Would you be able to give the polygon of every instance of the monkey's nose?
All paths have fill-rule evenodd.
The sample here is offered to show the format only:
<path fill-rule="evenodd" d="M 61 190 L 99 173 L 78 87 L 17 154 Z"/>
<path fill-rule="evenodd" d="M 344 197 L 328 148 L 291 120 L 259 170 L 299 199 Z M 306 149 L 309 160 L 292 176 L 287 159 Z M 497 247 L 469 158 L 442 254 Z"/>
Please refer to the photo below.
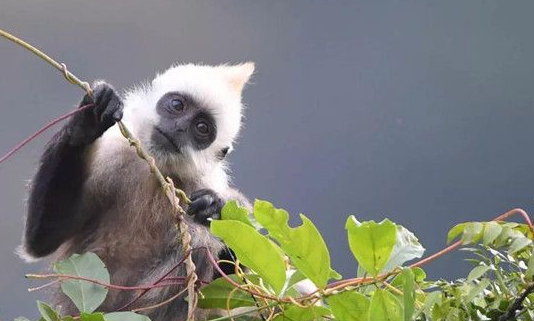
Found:
<path fill-rule="evenodd" d="M 188 125 L 183 123 L 178 122 L 176 123 L 175 124 L 175 131 L 178 132 L 186 132 L 188 129 Z"/>

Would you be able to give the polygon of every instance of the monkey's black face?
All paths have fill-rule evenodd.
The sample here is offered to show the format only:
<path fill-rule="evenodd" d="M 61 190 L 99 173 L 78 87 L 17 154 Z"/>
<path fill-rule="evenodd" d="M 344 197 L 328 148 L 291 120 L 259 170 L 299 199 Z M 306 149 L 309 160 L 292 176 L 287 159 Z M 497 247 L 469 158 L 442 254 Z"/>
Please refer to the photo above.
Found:
<path fill-rule="evenodd" d="M 158 102 L 156 108 L 157 112 L 160 117 L 160 121 L 154 129 L 152 133 L 151 139 L 159 148 L 172 153 L 181 153 L 183 148 L 189 146 L 197 150 L 201 150 L 210 146 L 216 138 L 217 130 L 214 118 L 197 104 L 190 96 L 174 92 L 170 92 L 162 96 Z"/>

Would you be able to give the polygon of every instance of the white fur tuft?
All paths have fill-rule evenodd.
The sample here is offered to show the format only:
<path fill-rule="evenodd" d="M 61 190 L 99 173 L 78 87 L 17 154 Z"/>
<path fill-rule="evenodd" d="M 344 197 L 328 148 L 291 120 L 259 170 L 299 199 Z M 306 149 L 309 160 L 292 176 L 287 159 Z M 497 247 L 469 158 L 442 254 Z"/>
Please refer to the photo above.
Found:
<path fill-rule="evenodd" d="M 28 253 L 28 252 L 24 245 L 20 245 L 15 249 L 14 253 L 27 263 L 34 263 L 39 261 L 43 258 L 39 258 L 35 257 Z"/>

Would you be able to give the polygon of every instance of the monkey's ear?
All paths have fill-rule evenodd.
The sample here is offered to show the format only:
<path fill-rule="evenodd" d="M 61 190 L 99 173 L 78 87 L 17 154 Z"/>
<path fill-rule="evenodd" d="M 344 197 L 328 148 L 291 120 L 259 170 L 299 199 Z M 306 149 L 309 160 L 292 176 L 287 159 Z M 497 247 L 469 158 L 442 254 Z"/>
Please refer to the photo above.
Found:
<path fill-rule="evenodd" d="M 231 88 L 240 94 L 243 89 L 245 85 L 249 80 L 253 73 L 255 69 L 255 64 L 252 62 L 246 62 L 241 64 L 229 66 L 225 66 L 225 73 Z"/>

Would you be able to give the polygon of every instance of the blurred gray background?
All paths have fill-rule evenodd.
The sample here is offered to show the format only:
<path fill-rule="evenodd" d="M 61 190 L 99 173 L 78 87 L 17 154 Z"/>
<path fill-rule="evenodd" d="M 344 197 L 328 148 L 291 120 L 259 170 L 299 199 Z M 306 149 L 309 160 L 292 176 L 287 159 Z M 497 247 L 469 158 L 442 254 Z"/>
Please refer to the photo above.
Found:
<path fill-rule="evenodd" d="M 356 265 L 349 252 L 343 227 L 348 214 L 355 214 L 360 220 L 390 218 L 415 232 L 430 253 L 444 247 L 447 230 L 458 221 L 488 219 L 515 206 L 532 210 L 534 195 L 534 125 L 534 37 L 533 1 L 228 1 L 57 1 L 0 0 L 0 26 L 30 41 L 69 66 L 76 75 L 88 80 L 104 78 L 120 89 L 149 78 L 175 61 L 217 63 L 254 60 L 258 70 L 243 99 L 248 104 L 246 127 L 231 159 L 236 185 L 252 198 L 268 199 L 296 216 L 299 211 L 310 216 L 322 231 L 332 254 L 334 267 L 346 277 L 355 276 Z M 52 118 L 72 109 L 83 94 L 79 89 L 66 83 L 57 71 L 16 46 L 0 39 L 0 151 L 5 151 Z M 7 321 L 18 315 L 35 316 L 35 295 L 25 292 L 29 284 L 22 275 L 42 269 L 44 265 L 26 264 L 12 253 L 21 238 L 25 208 L 26 180 L 32 176 L 40 151 L 52 132 L 46 133 L 0 167 L 0 316 Z M 455 253 L 427 267 L 430 277 L 458 277 L 466 270 L 462 255 Z"/>

